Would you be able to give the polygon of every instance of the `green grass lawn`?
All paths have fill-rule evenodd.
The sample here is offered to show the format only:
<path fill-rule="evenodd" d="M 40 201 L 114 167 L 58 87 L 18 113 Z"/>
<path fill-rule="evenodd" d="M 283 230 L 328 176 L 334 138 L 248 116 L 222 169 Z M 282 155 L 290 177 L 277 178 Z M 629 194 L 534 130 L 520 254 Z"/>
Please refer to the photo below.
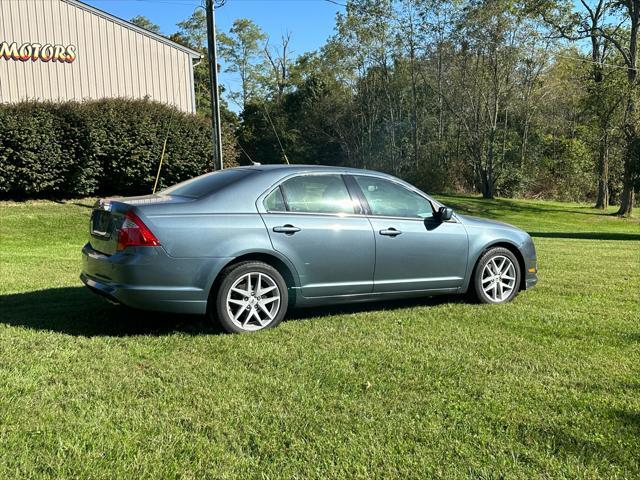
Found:
<path fill-rule="evenodd" d="M 453 297 L 296 312 L 277 329 L 254 335 L 222 335 L 200 318 L 131 313 L 112 306 L 82 288 L 78 279 L 80 249 L 87 235 L 90 202 L 0 203 L 0 478 L 194 478 L 596 478 L 640 478 L 640 221 L 620 219 L 577 204 L 506 200 L 485 201 L 471 197 L 451 196 L 442 199 L 457 210 L 504 220 L 532 232 L 538 251 L 540 284 L 532 291 L 523 293 L 509 306 L 480 306 Z"/>

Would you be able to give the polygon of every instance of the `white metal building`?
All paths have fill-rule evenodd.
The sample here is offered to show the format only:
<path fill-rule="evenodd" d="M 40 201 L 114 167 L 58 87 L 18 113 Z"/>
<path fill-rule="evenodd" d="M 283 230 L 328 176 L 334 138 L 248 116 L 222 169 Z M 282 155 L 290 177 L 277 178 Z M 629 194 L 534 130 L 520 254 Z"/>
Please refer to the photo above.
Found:
<path fill-rule="evenodd" d="M 77 0 L 0 0 L 0 103 L 12 103 L 24 100 L 44 100 L 55 101 L 97 99 L 114 97 L 145 98 L 172 105 L 185 112 L 195 112 L 193 65 L 200 57 L 199 53 Z"/>

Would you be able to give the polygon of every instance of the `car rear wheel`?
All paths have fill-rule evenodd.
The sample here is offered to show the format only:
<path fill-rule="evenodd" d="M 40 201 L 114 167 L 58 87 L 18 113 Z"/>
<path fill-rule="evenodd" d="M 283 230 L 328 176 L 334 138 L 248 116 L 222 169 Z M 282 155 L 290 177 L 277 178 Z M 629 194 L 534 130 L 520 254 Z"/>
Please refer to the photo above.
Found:
<path fill-rule="evenodd" d="M 521 275 L 519 264 L 514 254 L 508 249 L 501 247 L 497 247 L 489 250 L 483 254 L 479 261 L 475 270 L 474 283 L 474 288 L 477 299 L 482 303 L 493 304 L 500 304 L 509 302 L 518 294 Z"/>
<path fill-rule="evenodd" d="M 288 302 L 288 293 L 286 283 L 280 273 L 274 267 L 262 262 L 251 261 L 233 265 L 224 271 L 216 296 L 215 310 L 217 314 L 217 319 L 224 330 L 231 333 L 237 333 L 252 332 L 277 326 L 281 321 L 286 313 Z"/>

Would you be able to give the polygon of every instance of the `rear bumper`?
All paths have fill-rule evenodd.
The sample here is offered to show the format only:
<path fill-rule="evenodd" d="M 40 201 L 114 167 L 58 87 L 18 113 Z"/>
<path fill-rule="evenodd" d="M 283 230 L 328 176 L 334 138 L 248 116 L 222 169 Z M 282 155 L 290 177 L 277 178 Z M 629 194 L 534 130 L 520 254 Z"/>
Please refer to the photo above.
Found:
<path fill-rule="evenodd" d="M 82 250 L 82 271 L 80 278 L 89 289 L 113 302 L 140 309 L 189 314 L 205 314 L 209 292 L 215 278 L 230 258 L 175 258 L 168 256 L 162 247 L 148 247 L 130 248 L 123 252 L 108 256 L 93 250 L 88 243 Z"/>

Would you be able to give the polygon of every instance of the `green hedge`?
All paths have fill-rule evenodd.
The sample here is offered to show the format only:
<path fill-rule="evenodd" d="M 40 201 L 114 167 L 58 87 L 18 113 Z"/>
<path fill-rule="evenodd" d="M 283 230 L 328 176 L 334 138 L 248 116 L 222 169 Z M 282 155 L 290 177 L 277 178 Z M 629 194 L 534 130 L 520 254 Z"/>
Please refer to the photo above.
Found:
<path fill-rule="evenodd" d="M 165 138 L 168 131 L 168 142 L 159 186 L 167 186 L 211 170 L 211 153 L 210 122 L 201 116 L 186 114 L 159 103 L 142 100 L 109 99 L 100 101 L 59 103 L 26 102 L 14 105 L 0 105 L 0 196 L 6 198 L 74 198 L 86 196 L 131 195 L 151 193 Z M 229 132 L 225 132 L 227 162 L 234 163 L 234 150 Z"/>

